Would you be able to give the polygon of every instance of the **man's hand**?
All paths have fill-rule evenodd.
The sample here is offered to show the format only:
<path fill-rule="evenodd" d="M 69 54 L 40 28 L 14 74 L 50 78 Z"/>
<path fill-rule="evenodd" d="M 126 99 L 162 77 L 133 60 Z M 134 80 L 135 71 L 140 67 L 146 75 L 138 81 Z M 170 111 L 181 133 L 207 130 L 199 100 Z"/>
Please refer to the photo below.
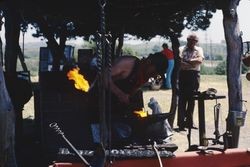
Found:
<path fill-rule="evenodd" d="M 187 61 L 181 61 L 181 69 L 185 70 L 186 69 L 192 68 L 193 67 L 192 64 L 191 64 Z"/>
<path fill-rule="evenodd" d="M 198 58 L 194 58 L 190 60 L 190 64 L 194 65 L 193 66 L 201 64 L 203 59 L 200 57 L 196 57 Z"/>

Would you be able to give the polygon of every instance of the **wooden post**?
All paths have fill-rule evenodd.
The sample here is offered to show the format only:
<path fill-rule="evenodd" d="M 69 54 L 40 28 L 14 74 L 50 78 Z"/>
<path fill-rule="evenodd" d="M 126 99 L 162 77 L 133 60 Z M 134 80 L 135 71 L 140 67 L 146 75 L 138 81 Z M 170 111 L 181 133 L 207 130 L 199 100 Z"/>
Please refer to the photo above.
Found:
<path fill-rule="evenodd" d="M 175 63 L 173 72 L 171 80 L 172 88 L 172 93 L 171 104 L 170 111 L 171 115 L 168 120 L 171 127 L 173 128 L 174 120 L 175 118 L 178 98 L 178 94 L 177 94 L 179 87 L 178 89 L 179 72 L 180 65 L 179 50 L 180 45 L 179 41 L 177 37 L 173 35 L 170 35 L 170 37 L 172 44 L 172 48 L 174 55 L 174 59 Z"/>
<path fill-rule="evenodd" d="M 223 21 L 224 31 L 227 47 L 227 82 L 228 86 L 229 108 L 229 112 L 227 120 L 227 131 L 233 132 L 232 133 L 232 137 L 233 141 L 231 146 L 228 146 L 233 148 L 238 147 L 239 135 L 239 127 L 233 125 L 232 120 L 233 120 L 232 115 L 234 114 L 230 114 L 230 111 L 241 111 L 242 109 L 242 94 L 241 71 L 241 67 L 242 45 L 242 41 L 241 34 L 239 29 L 239 25 L 237 11 L 237 7 L 239 3 L 240 0 L 228 0 L 225 4 L 225 5 L 223 9 Z"/>

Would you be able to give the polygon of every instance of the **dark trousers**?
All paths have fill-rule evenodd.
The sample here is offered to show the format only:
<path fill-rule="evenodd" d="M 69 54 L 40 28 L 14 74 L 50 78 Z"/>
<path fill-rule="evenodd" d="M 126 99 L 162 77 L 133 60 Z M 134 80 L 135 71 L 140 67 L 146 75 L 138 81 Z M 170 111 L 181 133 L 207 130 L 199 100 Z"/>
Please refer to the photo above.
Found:
<path fill-rule="evenodd" d="M 194 97 L 193 99 L 194 94 L 198 91 L 199 87 L 200 79 L 200 73 L 199 71 L 187 70 L 181 70 L 179 74 L 179 91 L 178 110 L 178 116 L 177 125 L 180 127 L 178 128 L 191 127 L 193 126 L 193 115 L 195 104 Z"/>

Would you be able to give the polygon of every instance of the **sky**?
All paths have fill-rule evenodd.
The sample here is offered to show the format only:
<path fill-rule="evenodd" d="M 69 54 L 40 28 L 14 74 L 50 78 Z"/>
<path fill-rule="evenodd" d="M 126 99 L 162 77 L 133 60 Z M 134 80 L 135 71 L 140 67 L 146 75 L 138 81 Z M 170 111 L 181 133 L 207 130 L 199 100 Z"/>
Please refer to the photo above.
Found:
<path fill-rule="evenodd" d="M 219 43 L 226 38 L 224 38 L 223 19 L 222 11 L 217 9 L 217 12 L 216 12 L 211 20 L 211 23 L 209 28 L 205 31 L 200 30 L 197 32 L 196 32 L 199 37 L 201 43 L 209 42 L 214 43 Z M 239 27 L 243 34 L 242 39 L 243 37 L 243 42 L 246 41 L 250 41 L 250 21 L 249 17 L 250 13 L 250 0 L 241 0 L 239 5 L 237 9 L 238 16 L 239 22 Z M 182 34 L 184 36 L 180 38 L 183 40 L 186 40 L 187 35 L 191 32 L 188 30 L 184 30 Z"/>
<path fill-rule="evenodd" d="M 219 43 L 225 39 L 224 36 L 224 31 L 222 21 L 223 23 L 223 18 L 222 11 L 218 9 L 211 20 L 211 23 L 209 28 L 205 31 L 200 30 L 196 32 L 199 37 L 200 43 Z M 250 41 L 250 21 L 249 17 L 250 11 L 250 0 L 241 0 L 237 10 L 239 22 L 239 27 L 243 34 L 242 39 L 243 37 L 243 41 Z M 25 34 L 25 42 L 36 42 L 41 40 L 33 37 L 32 36 L 32 30 L 29 30 L 29 32 Z M 191 32 L 190 31 L 185 29 L 182 34 L 183 35 L 180 39 L 182 40 L 186 40 L 187 35 Z M 2 32 L 1 30 L 0 34 L 4 42 L 4 27 Z M 22 35 L 20 35 L 20 41 L 22 41 Z M 81 38 L 79 41 L 79 38 L 77 42 L 82 42 Z M 157 37 L 155 40 L 159 40 Z M 138 42 L 133 41 L 136 43 Z"/>

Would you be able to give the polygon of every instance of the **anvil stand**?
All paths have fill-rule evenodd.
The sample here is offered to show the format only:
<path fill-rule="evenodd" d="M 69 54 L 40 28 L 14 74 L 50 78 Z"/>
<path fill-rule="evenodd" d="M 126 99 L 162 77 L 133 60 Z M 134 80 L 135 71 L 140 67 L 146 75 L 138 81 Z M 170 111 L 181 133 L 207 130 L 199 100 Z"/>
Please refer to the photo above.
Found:
<path fill-rule="evenodd" d="M 199 129 L 199 145 L 202 146 L 208 146 L 208 141 L 206 137 L 206 133 L 205 116 L 205 100 L 212 100 L 223 99 L 227 97 L 223 95 L 209 94 L 205 91 L 206 92 L 199 92 L 193 96 L 194 100 L 198 100 L 198 111 Z M 191 129 L 189 126 L 188 133 L 188 138 L 189 150 L 191 146 Z"/>

